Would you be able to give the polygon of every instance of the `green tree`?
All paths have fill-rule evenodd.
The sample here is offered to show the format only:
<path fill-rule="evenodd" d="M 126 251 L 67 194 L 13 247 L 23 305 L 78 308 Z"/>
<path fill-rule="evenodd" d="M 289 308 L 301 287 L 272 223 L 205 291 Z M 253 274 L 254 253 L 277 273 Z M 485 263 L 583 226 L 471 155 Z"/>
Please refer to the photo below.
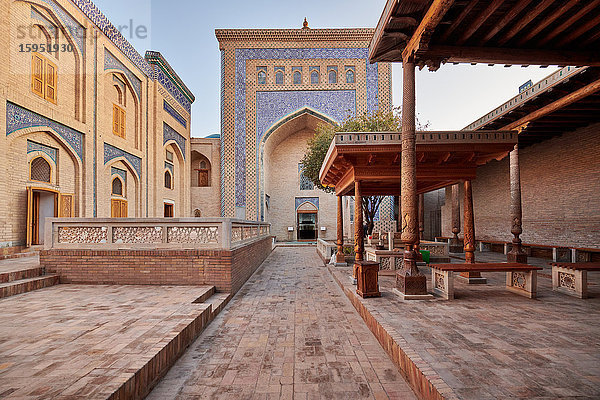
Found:
<path fill-rule="evenodd" d="M 367 113 L 347 119 L 339 125 L 321 124 L 317 127 L 315 136 L 309 140 L 307 150 L 302 160 L 303 168 L 303 174 L 314 183 L 315 187 L 329 193 L 333 193 L 335 188 L 324 187 L 319 180 L 319 173 L 328 150 L 336 132 L 384 132 L 388 131 L 397 132 L 401 132 L 401 117 L 398 107 L 388 112 L 379 111 L 371 114 Z M 374 219 L 383 197 L 379 196 L 365 196 L 363 199 L 363 208 L 364 220 L 367 226 L 367 235 L 371 235 L 374 225 Z"/>

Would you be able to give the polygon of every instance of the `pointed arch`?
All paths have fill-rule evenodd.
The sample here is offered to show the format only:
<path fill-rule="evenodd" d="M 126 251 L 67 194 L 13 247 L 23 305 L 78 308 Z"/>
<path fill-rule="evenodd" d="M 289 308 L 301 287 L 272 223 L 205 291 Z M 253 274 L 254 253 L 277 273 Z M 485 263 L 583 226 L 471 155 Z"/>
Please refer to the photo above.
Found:
<path fill-rule="evenodd" d="M 316 127 L 317 124 L 322 123 L 334 125 L 338 122 L 332 117 L 318 111 L 310 107 L 305 106 L 283 117 L 271 125 L 260 139 L 256 146 L 257 156 L 257 173 L 258 177 L 256 182 L 257 188 L 256 192 L 258 208 L 257 219 L 264 220 L 265 214 L 265 168 L 264 170 L 265 148 L 268 141 L 275 139 L 281 141 L 298 131 L 291 131 L 293 125 L 308 126 L 312 126 Z"/>

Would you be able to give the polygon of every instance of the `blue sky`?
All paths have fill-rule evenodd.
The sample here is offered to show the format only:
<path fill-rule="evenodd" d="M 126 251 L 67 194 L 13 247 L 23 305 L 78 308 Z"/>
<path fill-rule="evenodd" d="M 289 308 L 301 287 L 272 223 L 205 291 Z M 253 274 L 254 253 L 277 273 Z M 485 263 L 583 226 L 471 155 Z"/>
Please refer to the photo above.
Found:
<path fill-rule="evenodd" d="M 196 0 L 94 0 L 96 4 L 115 26 L 129 26 L 121 31 L 142 55 L 147 49 L 160 51 L 197 98 L 192 107 L 192 136 L 203 137 L 220 131 L 220 55 L 214 30 L 221 28 L 300 28 L 305 16 L 311 28 L 376 27 L 386 0 L 306 0 L 302 2 L 275 0 L 252 1 L 238 0 L 218 1 Z M 530 79 L 536 82 L 557 69 L 552 67 L 546 69 L 479 65 L 446 65 L 436 72 L 421 71 L 417 73 L 417 112 L 421 122 L 430 122 L 430 129 L 441 130 L 460 129 L 516 94 L 520 85 Z M 393 67 L 393 105 L 400 105 L 402 94 L 402 66 L 396 63 Z M 131 27 L 145 26 L 149 32 L 146 38 L 139 38 L 129 33 Z"/>

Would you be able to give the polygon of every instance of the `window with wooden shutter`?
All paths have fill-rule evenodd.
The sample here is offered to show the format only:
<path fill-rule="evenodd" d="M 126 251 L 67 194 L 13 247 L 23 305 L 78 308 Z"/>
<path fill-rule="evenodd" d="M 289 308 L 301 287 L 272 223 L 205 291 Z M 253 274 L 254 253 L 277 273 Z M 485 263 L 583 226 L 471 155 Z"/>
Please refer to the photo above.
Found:
<path fill-rule="evenodd" d="M 125 138 L 125 119 L 126 117 L 125 110 L 113 103 L 113 133 L 120 137 Z"/>
<path fill-rule="evenodd" d="M 57 87 L 57 70 L 56 66 L 52 63 L 46 59 L 45 78 L 46 78 L 45 83 L 45 98 L 55 104 L 56 104 L 57 100 L 56 85 Z"/>
<path fill-rule="evenodd" d="M 44 96 L 44 69 L 45 59 L 41 56 L 35 53 L 32 56 L 32 91 L 43 98 Z"/>

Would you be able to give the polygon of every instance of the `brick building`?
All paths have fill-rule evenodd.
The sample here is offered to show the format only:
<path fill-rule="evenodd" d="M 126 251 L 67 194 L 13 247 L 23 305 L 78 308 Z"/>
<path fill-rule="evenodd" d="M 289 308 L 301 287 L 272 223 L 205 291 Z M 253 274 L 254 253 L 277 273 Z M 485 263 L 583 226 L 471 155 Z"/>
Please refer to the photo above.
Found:
<path fill-rule="evenodd" d="M 4 62 L 0 64 L 0 127 L 5 131 L 0 136 L 0 184 L 3 188 L 0 197 L 0 246 L 6 250 L 43 243 L 44 217 L 121 217 L 188 216 L 190 208 L 190 110 L 195 97 L 159 52 L 148 52 L 142 57 L 90 0 L 43 0 L 21 1 L 1 0 L 0 53 Z"/>
<path fill-rule="evenodd" d="M 309 139 L 314 135 L 318 124 L 333 124 L 355 115 L 391 108 L 391 66 L 386 63 L 370 64 L 367 59 L 369 43 L 373 33 L 373 29 L 310 29 L 305 22 L 303 29 L 216 30 L 222 60 L 221 115 L 222 121 L 220 144 L 213 139 L 192 142 L 194 160 L 212 166 L 211 179 L 206 179 L 207 169 L 193 167 L 192 184 L 210 181 L 211 189 L 192 188 L 192 208 L 205 215 L 202 208 L 209 208 L 210 202 L 201 200 L 207 196 L 220 199 L 220 213 L 212 215 L 270 222 L 278 240 L 335 239 L 336 215 L 336 197 L 314 189 L 312 183 L 303 177 L 301 161 Z M 393 202 L 389 200 L 380 215 L 381 219 L 393 219 Z M 215 183 L 215 150 L 220 149 L 220 184 Z"/>
<path fill-rule="evenodd" d="M 513 129 L 526 119 L 530 121 L 519 134 L 519 155 L 523 216 L 523 231 L 521 238 L 526 245 L 530 245 L 534 254 L 545 257 L 570 257 L 569 248 L 580 262 L 600 257 L 600 157 L 600 96 L 597 90 L 600 79 L 600 67 L 564 67 L 538 82 L 524 85 L 520 93 L 467 126 L 466 130 L 489 129 Z M 473 180 L 473 193 L 476 240 L 502 243 L 511 241 L 509 156 L 477 168 L 477 179 Z M 452 212 L 451 189 L 447 187 L 445 204 L 442 208 L 442 224 L 443 236 L 452 236 Z"/>

